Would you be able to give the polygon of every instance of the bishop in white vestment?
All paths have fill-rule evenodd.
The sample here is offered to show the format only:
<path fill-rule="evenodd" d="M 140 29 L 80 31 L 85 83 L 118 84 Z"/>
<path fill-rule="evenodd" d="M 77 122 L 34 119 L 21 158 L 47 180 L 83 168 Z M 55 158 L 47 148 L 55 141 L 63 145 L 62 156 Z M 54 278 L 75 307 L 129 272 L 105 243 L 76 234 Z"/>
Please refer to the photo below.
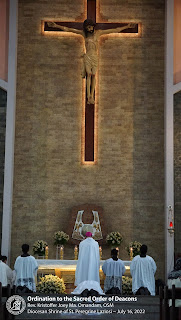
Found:
<path fill-rule="evenodd" d="M 77 265 L 75 275 L 75 286 L 77 286 L 84 281 L 87 281 L 92 280 L 97 282 L 100 284 L 99 270 L 100 264 L 99 246 L 97 241 L 94 240 L 91 236 L 92 236 L 91 232 L 87 232 L 86 235 L 87 238 L 80 243 L 79 248 L 79 253 Z"/>
<path fill-rule="evenodd" d="M 146 245 L 142 245 L 140 249 L 141 254 L 134 257 L 132 261 L 130 266 L 130 270 L 132 277 L 132 290 L 134 294 L 142 287 L 147 288 L 151 295 L 155 295 L 155 277 L 154 277 L 156 270 L 157 269 L 156 264 L 152 257 L 146 255 L 147 250 L 147 246 Z"/>

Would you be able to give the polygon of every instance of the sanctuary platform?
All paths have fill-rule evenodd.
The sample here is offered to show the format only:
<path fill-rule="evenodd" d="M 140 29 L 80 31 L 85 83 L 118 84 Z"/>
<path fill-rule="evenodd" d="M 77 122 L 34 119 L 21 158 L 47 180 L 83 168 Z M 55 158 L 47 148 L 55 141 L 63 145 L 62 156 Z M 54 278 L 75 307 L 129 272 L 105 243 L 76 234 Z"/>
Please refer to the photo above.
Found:
<path fill-rule="evenodd" d="M 63 279 L 66 286 L 66 292 L 69 293 L 73 291 L 75 287 L 74 285 L 75 279 L 75 273 L 77 262 L 77 260 L 57 260 L 41 259 L 37 259 L 38 267 L 38 272 L 37 276 L 38 278 L 48 274 L 52 274 L 58 276 Z M 100 283 L 102 288 L 103 288 L 104 282 L 105 277 L 102 270 L 102 266 L 105 261 L 106 260 L 101 260 L 100 263 Z M 130 276 L 130 265 L 131 261 L 123 261 L 126 269 L 125 276 Z"/>

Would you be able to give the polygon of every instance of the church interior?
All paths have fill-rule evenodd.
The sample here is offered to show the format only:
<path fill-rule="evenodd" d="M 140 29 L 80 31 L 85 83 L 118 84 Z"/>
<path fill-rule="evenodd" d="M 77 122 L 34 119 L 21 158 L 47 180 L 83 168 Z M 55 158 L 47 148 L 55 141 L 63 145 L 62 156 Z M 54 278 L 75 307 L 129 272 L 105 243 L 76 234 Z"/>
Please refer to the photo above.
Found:
<path fill-rule="evenodd" d="M 0 27 L 4 31 L 0 46 L 0 208 L 1 253 L 8 256 L 9 265 L 13 266 L 16 258 L 21 252 L 21 244 L 29 243 L 31 255 L 34 242 L 41 239 L 47 242 L 49 259 L 56 259 L 56 247 L 53 240 L 54 232 L 63 231 L 71 237 L 64 249 L 64 260 L 74 260 L 74 246 L 80 242 L 73 242 L 72 235 L 78 211 L 83 209 L 82 222 L 89 225 L 93 220 L 92 210 L 98 212 L 103 238 L 101 243 L 103 260 L 110 258 L 110 249 L 105 240 L 108 233 L 118 231 L 124 237 L 119 249 L 119 258 L 127 262 L 130 258 L 125 248 L 133 241 L 137 241 L 148 246 L 148 254 L 154 258 L 157 266 L 156 278 L 166 279 L 167 274 L 173 269 L 174 260 L 181 255 L 181 193 L 181 152 L 181 39 L 179 34 L 181 9 L 180 0 L 96 0 L 96 24 L 133 23 L 139 27 L 136 32 L 125 32 L 102 35 L 98 41 L 98 64 L 96 75 L 93 139 L 93 160 L 85 160 L 85 146 L 89 141 L 85 134 L 86 115 L 92 107 L 86 104 L 86 80 L 81 78 L 82 58 L 85 49 L 82 35 L 54 30 L 45 31 L 44 26 L 47 21 L 74 23 L 82 23 L 87 17 L 87 0 L 0 0 Z"/>

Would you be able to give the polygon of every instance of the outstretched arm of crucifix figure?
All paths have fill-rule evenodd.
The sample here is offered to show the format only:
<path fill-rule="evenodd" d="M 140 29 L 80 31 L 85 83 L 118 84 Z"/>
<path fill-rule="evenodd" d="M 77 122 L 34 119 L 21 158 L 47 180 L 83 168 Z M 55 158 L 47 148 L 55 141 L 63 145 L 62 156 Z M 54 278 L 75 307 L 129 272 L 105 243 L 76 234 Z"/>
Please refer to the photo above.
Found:
<path fill-rule="evenodd" d="M 66 32 L 70 32 L 82 35 L 83 37 L 84 35 L 82 30 L 80 30 L 76 29 L 67 27 L 65 26 L 60 25 L 54 22 L 47 22 L 48 26 L 48 27 L 57 28 L 61 30 Z"/>
<path fill-rule="evenodd" d="M 133 28 L 135 28 L 135 25 L 137 24 L 133 23 L 129 23 L 129 24 L 125 26 L 112 29 L 100 30 L 96 31 L 96 34 L 98 38 L 99 36 L 108 34 L 113 33 L 119 33 L 126 29 Z"/>

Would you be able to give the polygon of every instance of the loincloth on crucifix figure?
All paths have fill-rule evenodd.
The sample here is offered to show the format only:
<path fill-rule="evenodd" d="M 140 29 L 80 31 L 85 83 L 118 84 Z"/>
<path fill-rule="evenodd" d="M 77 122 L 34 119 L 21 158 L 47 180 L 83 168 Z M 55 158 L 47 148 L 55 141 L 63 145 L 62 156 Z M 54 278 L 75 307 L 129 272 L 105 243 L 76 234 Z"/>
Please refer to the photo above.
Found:
<path fill-rule="evenodd" d="M 83 63 L 82 78 L 86 77 L 87 102 L 89 104 L 94 104 L 94 100 L 95 88 L 96 81 L 95 77 L 98 64 L 98 41 L 100 36 L 103 35 L 113 33 L 118 33 L 126 29 L 135 27 L 135 24 L 131 23 L 128 24 L 128 25 L 116 28 L 103 30 L 95 30 L 95 28 L 96 24 L 90 19 L 86 19 L 83 24 L 83 30 L 80 30 L 63 26 L 60 25 L 54 22 L 48 22 L 48 26 L 51 27 L 60 29 L 66 32 L 72 32 L 77 34 L 82 35 L 85 41 L 85 47 L 86 51 L 83 57 Z"/>

